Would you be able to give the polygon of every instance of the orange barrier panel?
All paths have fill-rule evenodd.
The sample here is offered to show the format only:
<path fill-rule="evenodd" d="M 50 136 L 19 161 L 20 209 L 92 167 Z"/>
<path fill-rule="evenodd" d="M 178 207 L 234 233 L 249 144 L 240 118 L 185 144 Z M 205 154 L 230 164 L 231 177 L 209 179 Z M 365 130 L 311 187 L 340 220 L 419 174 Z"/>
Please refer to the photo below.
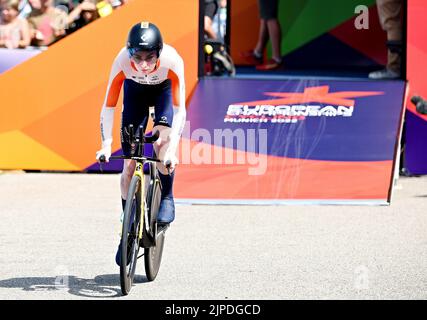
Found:
<path fill-rule="evenodd" d="M 165 42 L 175 47 L 183 58 L 185 63 L 186 93 L 188 98 L 197 82 L 198 40 L 198 2 L 185 0 L 147 0 L 143 1 L 135 0 L 118 9 L 112 15 L 99 19 L 48 48 L 48 50 L 0 75 L 0 84 L 2 100 L 0 111 L 0 169 L 73 170 L 83 170 L 95 161 L 95 152 L 100 148 L 99 116 L 113 59 L 126 42 L 127 33 L 132 25 L 140 21 L 151 21 L 160 27 Z M 121 102 L 115 115 L 113 150 L 120 149 L 119 131 Z"/>
<path fill-rule="evenodd" d="M 260 20 L 257 0 L 246 0 L 244 1 L 231 1 L 231 6 L 230 10 L 231 16 L 231 29 L 230 33 L 231 39 L 230 47 L 231 51 L 231 55 L 235 64 L 248 64 L 245 60 L 240 57 L 240 53 L 249 50 L 253 49 L 257 42 L 259 30 L 259 22 Z"/>

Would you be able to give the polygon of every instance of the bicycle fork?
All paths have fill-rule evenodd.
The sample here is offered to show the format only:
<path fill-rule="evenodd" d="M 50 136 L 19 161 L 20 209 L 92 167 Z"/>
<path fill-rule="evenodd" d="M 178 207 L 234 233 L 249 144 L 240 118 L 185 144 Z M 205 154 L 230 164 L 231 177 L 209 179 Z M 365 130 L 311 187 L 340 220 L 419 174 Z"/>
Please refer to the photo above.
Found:
<path fill-rule="evenodd" d="M 138 241 L 141 241 L 143 234 L 143 226 L 147 227 L 146 214 L 146 210 L 145 183 L 145 176 L 143 172 L 143 164 L 138 162 L 135 169 L 134 175 L 138 176 L 139 177 L 141 182 L 140 189 L 141 206 L 140 211 L 140 225 L 138 237 Z"/>

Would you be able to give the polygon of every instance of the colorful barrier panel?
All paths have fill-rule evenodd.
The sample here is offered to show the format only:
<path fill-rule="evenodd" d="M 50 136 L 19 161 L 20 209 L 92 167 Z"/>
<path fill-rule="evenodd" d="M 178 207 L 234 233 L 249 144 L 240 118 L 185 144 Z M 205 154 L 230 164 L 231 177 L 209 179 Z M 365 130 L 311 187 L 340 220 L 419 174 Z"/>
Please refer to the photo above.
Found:
<path fill-rule="evenodd" d="M 387 204 L 390 200 L 394 168 L 400 133 L 405 85 L 403 81 L 356 81 L 290 80 L 210 79 L 202 79 L 199 83 L 190 105 L 189 120 L 185 129 L 180 149 L 180 161 L 175 192 L 177 198 L 193 203 L 284 203 L 295 201 L 314 203 L 356 203 Z"/>
<path fill-rule="evenodd" d="M 158 25 L 162 31 L 165 42 L 174 46 L 184 59 L 185 66 L 186 92 L 188 99 L 197 82 L 198 42 L 199 15 L 197 2 L 189 1 L 161 0 L 163 1 L 148 0 L 144 1 L 132 1 L 115 11 L 109 16 L 99 19 L 51 46 L 45 51 L 0 75 L 1 104 L 0 113 L 0 169 L 68 170 L 81 172 L 95 162 L 95 153 L 100 147 L 100 139 L 99 118 L 112 62 L 119 51 L 125 44 L 129 28 L 139 21 L 149 20 Z M 119 129 L 121 105 L 118 104 L 115 116 L 113 150 L 120 149 Z"/>
<path fill-rule="evenodd" d="M 0 74 L 31 58 L 42 52 L 43 51 L 35 48 L 31 49 L 0 49 Z"/>
<path fill-rule="evenodd" d="M 357 71 L 361 68 L 374 69 L 386 64 L 387 52 L 385 47 L 386 35 L 380 25 L 375 0 L 288 0 L 279 2 L 278 18 L 280 22 L 282 31 L 281 51 L 284 58 L 286 69 L 331 69 L 342 72 L 342 68 Z M 231 54 L 235 64 L 240 65 L 248 64 L 245 60 L 240 57 L 240 53 L 253 48 L 257 42 L 259 31 L 259 9 L 257 0 L 231 1 L 231 27 L 230 40 Z M 368 17 L 361 20 L 361 13 L 360 8 L 368 9 Z M 368 29 L 355 28 L 361 22 L 367 23 Z M 271 55 L 270 45 L 267 53 Z"/>
<path fill-rule="evenodd" d="M 405 123 L 405 139 L 404 166 L 410 174 L 427 174 L 427 116 L 417 113 L 414 105 L 409 101 L 413 95 L 419 95 L 427 100 L 427 31 L 425 18 L 427 15 L 427 2 L 423 0 L 409 0 L 408 3 L 407 58 L 407 75 L 410 90 L 406 104 L 407 108 Z"/>

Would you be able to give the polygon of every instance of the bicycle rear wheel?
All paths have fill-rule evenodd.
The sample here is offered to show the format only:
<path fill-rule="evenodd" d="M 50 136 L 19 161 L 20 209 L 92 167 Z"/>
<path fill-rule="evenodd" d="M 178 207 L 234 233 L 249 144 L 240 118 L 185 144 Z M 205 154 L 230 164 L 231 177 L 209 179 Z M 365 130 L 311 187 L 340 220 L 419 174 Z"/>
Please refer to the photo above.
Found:
<path fill-rule="evenodd" d="M 148 280 L 153 281 L 156 277 L 158 273 L 160 266 L 164 244 L 165 234 L 166 228 L 161 228 L 157 231 L 157 225 L 156 221 L 160 203 L 161 197 L 161 189 L 159 181 L 156 179 L 150 187 L 147 194 L 147 201 L 151 204 L 150 209 L 149 216 L 154 238 L 156 236 L 155 245 L 144 249 L 144 258 L 146 274 Z"/>
<path fill-rule="evenodd" d="M 121 288 L 122 294 L 127 295 L 130 291 L 132 286 L 135 273 L 139 247 L 138 233 L 141 226 L 140 218 L 141 216 L 141 197 L 140 193 L 141 181 L 138 176 L 133 176 L 129 188 L 124 214 L 122 230 L 121 249 L 120 278 Z"/>

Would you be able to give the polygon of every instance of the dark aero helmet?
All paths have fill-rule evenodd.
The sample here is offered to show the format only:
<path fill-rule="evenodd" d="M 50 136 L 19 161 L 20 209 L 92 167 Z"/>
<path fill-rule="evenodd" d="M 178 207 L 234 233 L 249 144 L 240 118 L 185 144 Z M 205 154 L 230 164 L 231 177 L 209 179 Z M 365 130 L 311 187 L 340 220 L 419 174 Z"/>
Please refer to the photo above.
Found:
<path fill-rule="evenodd" d="M 128 36 L 127 45 L 128 51 L 131 57 L 138 51 L 156 51 L 158 57 L 159 57 L 163 47 L 163 42 L 162 37 L 160 31 L 156 25 L 152 23 L 148 22 L 141 22 L 134 25 L 129 32 Z"/>

